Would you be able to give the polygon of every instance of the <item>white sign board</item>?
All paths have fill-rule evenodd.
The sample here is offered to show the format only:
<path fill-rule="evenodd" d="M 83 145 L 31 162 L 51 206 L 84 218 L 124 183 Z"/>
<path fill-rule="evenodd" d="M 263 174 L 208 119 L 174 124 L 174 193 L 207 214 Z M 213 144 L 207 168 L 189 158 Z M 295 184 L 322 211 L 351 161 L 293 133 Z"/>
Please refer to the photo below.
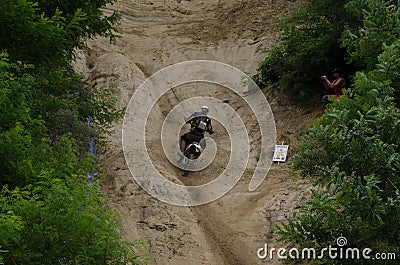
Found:
<path fill-rule="evenodd" d="M 273 159 L 274 162 L 285 162 L 287 157 L 287 154 L 289 146 L 287 145 L 276 145 L 275 148 Z"/>

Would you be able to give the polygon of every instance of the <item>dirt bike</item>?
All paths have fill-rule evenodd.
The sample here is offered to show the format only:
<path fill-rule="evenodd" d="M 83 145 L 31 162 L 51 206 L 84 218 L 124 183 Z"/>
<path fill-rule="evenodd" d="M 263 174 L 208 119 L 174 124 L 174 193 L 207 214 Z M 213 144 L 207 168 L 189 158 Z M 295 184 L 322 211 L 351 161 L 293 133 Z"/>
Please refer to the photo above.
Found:
<path fill-rule="evenodd" d="M 190 160 L 193 160 L 198 159 L 200 156 L 203 150 L 203 147 L 197 142 L 193 142 L 189 143 L 184 152 L 184 157 L 189 158 L 185 160 L 185 166 L 186 166 L 191 162 Z M 186 176 L 189 174 L 190 170 L 184 170 L 182 174 L 182 176 Z"/>

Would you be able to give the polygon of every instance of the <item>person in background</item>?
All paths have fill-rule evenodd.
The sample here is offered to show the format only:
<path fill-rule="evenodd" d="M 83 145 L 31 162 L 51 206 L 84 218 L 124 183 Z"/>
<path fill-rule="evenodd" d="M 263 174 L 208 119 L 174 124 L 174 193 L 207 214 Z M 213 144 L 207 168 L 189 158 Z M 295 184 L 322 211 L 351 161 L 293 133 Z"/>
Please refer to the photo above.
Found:
<path fill-rule="evenodd" d="M 324 85 L 327 90 L 333 90 L 333 94 L 327 94 L 322 97 L 322 102 L 325 103 L 329 102 L 329 98 L 333 96 L 337 98 L 339 98 L 343 93 L 343 89 L 344 89 L 346 85 L 346 81 L 343 77 L 343 73 L 341 69 L 339 68 L 335 68 L 332 72 L 334 76 L 334 81 L 330 82 L 328 78 L 325 75 L 320 78 L 323 80 Z"/>

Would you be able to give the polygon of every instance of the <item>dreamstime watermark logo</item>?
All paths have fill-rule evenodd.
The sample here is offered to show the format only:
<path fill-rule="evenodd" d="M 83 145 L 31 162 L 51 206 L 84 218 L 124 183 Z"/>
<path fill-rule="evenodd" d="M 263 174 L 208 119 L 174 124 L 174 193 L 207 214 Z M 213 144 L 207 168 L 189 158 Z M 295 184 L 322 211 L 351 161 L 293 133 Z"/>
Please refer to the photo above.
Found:
<path fill-rule="evenodd" d="M 331 259 L 361 259 L 384 260 L 396 260 L 396 253 L 372 253 L 372 248 L 365 248 L 361 249 L 357 248 L 346 247 L 347 243 L 346 237 L 341 236 L 336 239 L 336 246 L 328 245 L 330 246 L 317 250 L 314 248 L 290 248 L 292 249 L 280 248 L 268 247 L 268 244 L 265 244 L 263 248 L 258 248 L 257 255 L 259 259 L 265 260 L 269 259 L 270 260 L 277 258 L 282 260 L 285 259 L 294 259 L 298 260 L 313 259 L 322 259 L 326 258 Z"/>
<path fill-rule="evenodd" d="M 272 158 L 276 137 L 275 123 L 270 106 L 263 93 L 251 78 L 236 68 L 220 62 L 203 60 L 196 60 L 176 64 L 165 68 L 159 71 L 146 80 L 135 92 L 128 104 L 123 123 L 122 140 L 125 158 L 130 171 L 135 180 L 144 190 L 157 199 L 174 205 L 185 206 L 192 206 L 204 204 L 217 199 L 233 188 L 240 179 L 246 169 L 249 160 L 250 148 L 249 134 L 241 116 L 227 103 L 217 98 L 194 95 L 193 97 L 178 103 L 168 114 L 163 116 L 164 121 L 157 121 L 149 118 L 158 101 L 169 91 L 176 87 L 195 82 L 211 83 L 228 89 L 243 100 L 255 119 L 252 123 L 257 123 L 260 130 L 261 138 L 257 165 L 249 184 L 249 191 L 255 190 L 265 179 L 272 163 Z M 224 137 L 229 137 L 231 150 L 229 160 L 222 173 L 211 181 L 205 184 L 197 186 L 187 186 L 174 183 L 163 176 L 154 166 L 161 161 L 151 161 L 146 145 L 146 126 L 151 122 L 162 122 L 162 128 L 160 132 L 152 132 L 159 135 L 162 144 L 159 148 L 173 165 L 184 170 L 197 171 L 202 170 L 212 163 L 215 158 L 217 147 L 212 138 L 206 138 L 206 148 L 199 158 L 184 164 L 180 159 L 181 153 L 179 147 L 179 133 L 185 123 L 184 119 L 197 110 L 203 105 L 207 105 L 210 110 L 210 117 L 220 123 L 229 134 Z"/>

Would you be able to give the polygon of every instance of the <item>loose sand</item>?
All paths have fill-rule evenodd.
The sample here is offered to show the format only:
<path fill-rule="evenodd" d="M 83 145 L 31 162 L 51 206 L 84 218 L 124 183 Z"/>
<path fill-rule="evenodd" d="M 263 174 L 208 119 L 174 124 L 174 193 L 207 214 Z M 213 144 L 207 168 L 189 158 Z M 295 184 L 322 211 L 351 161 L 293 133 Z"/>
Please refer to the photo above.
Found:
<path fill-rule="evenodd" d="M 122 215 L 123 229 L 121 233 L 126 240 L 144 239 L 152 256 L 151 264 L 171 264 L 176 265 L 199 264 L 227 264 L 231 265 L 248 264 L 266 264 L 257 258 L 257 249 L 267 243 L 272 247 L 282 246 L 269 232 L 273 225 L 285 220 L 309 195 L 310 181 L 296 178 L 287 164 L 274 164 L 262 185 L 254 192 L 248 192 L 248 184 L 255 163 L 251 163 L 239 183 L 226 195 L 214 202 L 198 207 L 181 207 L 169 205 L 154 199 L 139 187 L 132 177 L 125 163 L 121 141 L 121 120 L 115 124 L 116 133 L 110 137 L 110 149 L 100 159 L 101 170 L 107 176 L 102 185 L 102 190 L 111 207 Z M 133 93 L 146 78 L 166 66 L 187 60 L 200 59 L 216 60 L 232 65 L 249 74 L 254 74 L 258 64 L 265 56 L 259 49 L 269 50 L 278 37 L 275 20 L 285 14 L 297 1 L 273 0 L 242 0 L 238 1 L 218 0 L 130 0 L 121 0 L 103 11 L 109 13 L 116 10 L 122 14 L 120 39 L 113 45 L 106 39 L 91 40 L 88 44 L 93 50 L 89 55 L 78 54 L 76 68 L 85 75 L 94 88 L 114 85 L 119 108 L 125 107 Z M 290 145 L 289 157 L 296 152 L 299 135 L 305 132 L 309 123 L 321 113 L 307 113 L 291 105 L 289 100 L 281 94 L 265 90 L 265 94 L 274 113 L 277 130 L 277 144 L 283 142 Z M 212 165 L 201 173 L 192 173 L 185 179 L 159 152 L 157 143 L 149 143 L 148 148 L 160 172 L 176 175 L 175 181 L 189 185 L 197 185 L 204 182 L 199 176 L 204 175 L 211 176 L 226 165 L 226 157 L 218 155 Z M 149 129 L 155 132 L 159 129 L 166 113 L 177 103 L 177 99 L 194 96 L 190 89 L 173 96 L 167 94 L 158 103 L 158 112 L 153 113 Z M 215 87 L 205 87 L 200 95 L 210 95 L 226 100 L 235 109 L 239 109 L 243 103 L 236 95 Z M 214 137 L 222 149 L 230 149 L 223 128 L 217 124 Z M 253 154 L 259 144 L 260 136 L 258 130 L 254 129 L 250 131 Z M 256 128 L 251 114 L 242 111 L 241 115 L 248 128 Z M 276 259 L 267 263 L 279 264 Z"/>

